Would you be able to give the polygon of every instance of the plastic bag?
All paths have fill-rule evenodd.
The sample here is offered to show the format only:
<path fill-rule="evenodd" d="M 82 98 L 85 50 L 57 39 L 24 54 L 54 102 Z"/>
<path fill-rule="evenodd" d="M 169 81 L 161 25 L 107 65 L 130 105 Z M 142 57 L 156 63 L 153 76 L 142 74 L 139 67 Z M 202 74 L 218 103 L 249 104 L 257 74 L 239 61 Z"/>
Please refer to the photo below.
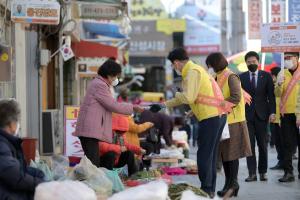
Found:
<path fill-rule="evenodd" d="M 81 160 L 79 164 L 75 166 L 69 176 L 72 180 L 78 180 L 82 181 L 86 184 L 96 192 L 96 194 L 100 194 L 104 195 L 109 196 L 112 194 L 112 183 L 107 177 L 105 173 L 102 169 L 98 168 L 92 164 L 90 160 L 85 156 Z"/>
<path fill-rule="evenodd" d="M 42 160 L 40 160 L 36 162 L 31 160 L 30 165 L 30 167 L 36 168 L 42 171 L 44 174 L 45 175 L 44 178 L 45 181 L 52 181 L 53 179 L 53 174 L 46 162 Z"/>
<path fill-rule="evenodd" d="M 181 200 L 208 200 L 211 198 L 208 198 L 196 195 L 190 190 L 186 190 L 188 191 L 184 191 L 182 194 Z M 222 200 L 216 196 L 214 199 L 215 200 Z"/>
<path fill-rule="evenodd" d="M 161 181 L 154 181 L 147 184 L 141 185 L 136 187 L 130 188 L 122 192 L 115 194 L 107 200 L 154 200 L 166 200 L 168 196 L 168 187 L 166 183 L 160 180 Z"/>
<path fill-rule="evenodd" d="M 68 158 L 60 155 L 55 155 L 53 156 L 52 157 L 52 166 L 53 176 L 53 180 L 64 180 L 66 179 L 69 167 L 69 162 Z"/>
<path fill-rule="evenodd" d="M 97 200 L 97 198 L 95 192 L 83 183 L 76 181 L 52 181 L 54 182 L 49 182 L 40 184 L 36 189 L 34 199 L 37 200 L 90 200 Z"/>
<path fill-rule="evenodd" d="M 178 141 L 183 141 L 187 142 L 188 138 L 186 131 L 173 131 L 172 134 L 172 139 Z"/>
<path fill-rule="evenodd" d="M 119 192 L 124 190 L 125 189 L 123 184 L 119 176 L 118 171 L 114 170 L 110 170 L 103 168 L 101 168 L 105 173 L 108 178 L 109 178 L 113 185 L 112 188 L 113 193 Z"/>
<path fill-rule="evenodd" d="M 226 123 L 221 136 L 221 141 L 225 140 L 230 138 L 229 127 L 228 128 L 228 123 Z"/>

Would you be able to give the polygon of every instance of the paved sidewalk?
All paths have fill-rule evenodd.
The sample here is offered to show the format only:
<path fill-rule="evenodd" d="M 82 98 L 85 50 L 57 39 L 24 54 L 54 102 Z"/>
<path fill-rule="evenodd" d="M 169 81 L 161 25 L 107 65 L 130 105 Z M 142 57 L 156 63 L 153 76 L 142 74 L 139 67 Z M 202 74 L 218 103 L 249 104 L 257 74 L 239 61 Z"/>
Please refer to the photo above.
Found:
<path fill-rule="evenodd" d="M 243 180 L 248 176 L 248 172 L 246 163 L 246 159 L 241 159 L 240 162 L 239 175 L 239 179 L 240 189 L 239 194 L 236 200 L 296 200 L 300 200 L 300 181 L 298 177 L 297 165 L 297 161 L 294 161 L 294 172 L 297 178 L 295 182 L 291 183 L 279 183 L 278 180 L 283 174 L 283 171 L 273 170 L 268 170 L 268 181 L 266 182 L 256 181 L 258 182 L 247 183 Z M 179 176 L 173 177 L 174 181 L 177 182 L 184 181 L 200 187 L 200 182 L 197 176 L 193 175 L 187 175 L 185 176 Z M 274 166 L 277 162 L 275 149 L 269 149 L 269 167 Z M 216 190 L 223 188 L 224 180 L 224 175 L 223 171 L 218 173 L 217 182 L 217 186 Z M 191 148 L 190 158 L 196 159 L 196 148 Z"/>

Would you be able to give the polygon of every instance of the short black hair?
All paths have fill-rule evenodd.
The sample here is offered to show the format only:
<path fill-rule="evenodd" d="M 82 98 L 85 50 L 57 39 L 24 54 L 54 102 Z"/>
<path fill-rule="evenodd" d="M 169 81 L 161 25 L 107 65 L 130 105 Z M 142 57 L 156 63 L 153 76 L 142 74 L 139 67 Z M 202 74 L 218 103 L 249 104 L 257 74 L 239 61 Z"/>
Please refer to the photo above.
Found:
<path fill-rule="evenodd" d="M 18 102 L 16 100 L 12 99 L 1 99 L 0 102 L 0 128 L 4 128 L 9 125 L 13 122 L 18 122 L 20 117 L 20 113 L 21 113 Z"/>
<path fill-rule="evenodd" d="M 228 62 L 224 55 L 223 54 L 219 52 L 217 52 L 209 54 L 205 61 L 207 66 L 210 65 L 214 70 L 214 71 L 218 72 L 223 70 L 224 69 L 228 66 Z"/>
<path fill-rule="evenodd" d="M 246 62 L 248 58 L 252 57 L 256 57 L 256 58 L 259 62 L 260 58 L 259 60 L 259 54 L 257 52 L 253 51 L 249 51 L 245 56 L 245 60 Z"/>
<path fill-rule="evenodd" d="M 188 55 L 185 49 L 181 47 L 180 48 L 176 48 L 171 51 L 168 56 L 167 59 L 171 61 L 172 64 L 175 60 L 177 60 L 182 61 L 187 60 L 189 59 Z"/>
<path fill-rule="evenodd" d="M 284 54 L 291 54 L 298 57 L 299 59 L 299 52 L 284 52 Z"/>
<path fill-rule="evenodd" d="M 108 76 L 117 76 L 121 74 L 122 70 L 121 65 L 117 63 L 113 60 L 111 59 L 109 59 L 103 63 L 99 68 L 98 71 L 98 75 L 99 75 L 105 78 L 108 78 Z"/>
<path fill-rule="evenodd" d="M 274 67 L 270 70 L 271 74 L 272 75 L 273 75 L 277 77 L 277 76 L 281 70 L 281 68 L 279 67 Z"/>

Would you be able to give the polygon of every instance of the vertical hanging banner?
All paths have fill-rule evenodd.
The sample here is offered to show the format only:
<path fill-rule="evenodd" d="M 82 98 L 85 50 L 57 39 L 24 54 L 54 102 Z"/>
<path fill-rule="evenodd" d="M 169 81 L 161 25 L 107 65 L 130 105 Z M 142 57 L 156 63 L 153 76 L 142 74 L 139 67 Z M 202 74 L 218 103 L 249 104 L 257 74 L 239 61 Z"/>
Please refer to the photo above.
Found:
<path fill-rule="evenodd" d="M 65 106 L 65 112 L 64 123 L 65 133 L 64 152 L 66 156 L 82 157 L 84 154 L 80 141 L 78 137 L 73 136 L 74 131 L 75 132 L 79 110 L 80 107 L 78 106 Z"/>
<path fill-rule="evenodd" d="M 288 16 L 289 22 L 300 22 L 300 0 L 289 0 L 288 3 L 289 8 L 288 9 Z"/>
<path fill-rule="evenodd" d="M 262 24 L 262 4 L 261 0 L 248 0 L 248 25 L 249 35 L 249 39 L 260 39 L 260 28 Z"/>
<path fill-rule="evenodd" d="M 286 0 L 271 0 L 270 8 L 271 8 L 270 14 L 271 14 L 270 18 L 272 23 L 283 22 L 285 22 L 286 16 L 285 18 L 286 12 L 285 13 L 286 6 L 285 8 Z"/>

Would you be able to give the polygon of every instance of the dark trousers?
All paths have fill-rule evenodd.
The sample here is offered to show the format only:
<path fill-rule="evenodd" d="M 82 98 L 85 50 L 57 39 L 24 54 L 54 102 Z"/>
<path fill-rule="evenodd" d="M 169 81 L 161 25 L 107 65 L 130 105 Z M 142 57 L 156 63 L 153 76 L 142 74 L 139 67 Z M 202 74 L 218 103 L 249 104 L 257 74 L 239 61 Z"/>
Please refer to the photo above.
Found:
<path fill-rule="evenodd" d="M 300 146 L 299 131 L 298 127 L 296 125 L 296 118 L 295 114 L 285 114 L 281 119 L 281 134 L 283 147 L 284 169 L 285 173 L 289 173 L 293 174 L 293 170 L 292 159 L 295 149 L 297 145 Z M 299 160 L 298 163 L 298 169 L 300 172 L 299 165 Z"/>
<path fill-rule="evenodd" d="M 251 145 L 252 152 L 252 156 L 251 157 L 247 157 L 247 162 L 248 170 L 250 175 L 256 174 L 257 168 L 257 164 L 255 148 L 255 144 L 257 141 L 258 151 L 259 149 L 258 170 L 260 174 L 262 174 L 267 172 L 268 163 L 268 159 L 267 134 L 267 128 L 268 122 L 266 121 L 260 120 L 256 115 L 253 121 L 248 121 L 247 123 L 249 134 Z"/>
<path fill-rule="evenodd" d="M 140 145 L 142 149 L 143 148 L 145 151 L 146 149 L 146 154 L 144 155 L 151 155 L 149 154 L 153 153 L 155 148 L 153 143 L 145 141 L 141 141 Z M 147 160 L 144 160 L 143 158 L 143 169 L 145 166 L 148 170 L 151 165 L 151 159 Z"/>
<path fill-rule="evenodd" d="M 216 185 L 216 175 L 217 171 L 216 166 L 217 162 L 218 150 L 219 143 L 222 133 L 224 127 L 226 122 L 226 114 L 221 117 L 217 116 L 217 117 L 210 118 L 199 122 L 198 133 L 198 146 L 197 155 L 198 175 L 201 182 L 201 187 L 204 191 L 209 192 L 214 192 Z"/>
<path fill-rule="evenodd" d="M 274 143 L 277 153 L 278 165 L 283 165 L 283 153 L 282 140 L 280 132 L 281 127 L 280 127 L 278 123 L 272 123 L 270 124 L 271 136 L 272 140 Z"/>
<path fill-rule="evenodd" d="M 239 166 L 239 159 L 235 160 L 223 162 L 223 166 L 225 175 L 225 186 L 230 187 L 232 186 L 234 182 L 237 182 Z"/>
<path fill-rule="evenodd" d="M 130 151 L 124 151 L 126 152 L 122 152 L 120 156 L 117 164 L 115 166 L 115 161 L 117 156 L 115 152 L 108 152 L 100 157 L 101 165 L 101 167 L 103 167 L 110 170 L 113 170 L 114 167 L 118 168 L 122 167 L 126 165 L 128 166 L 128 172 L 129 176 L 137 172 L 137 167 L 135 162 L 134 153 Z"/>
<path fill-rule="evenodd" d="M 99 148 L 99 140 L 98 140 L 94 138 L 79 137 L 83 150 L 86 156 L 95 166 L 100 167 L 100 163 Z"/>

